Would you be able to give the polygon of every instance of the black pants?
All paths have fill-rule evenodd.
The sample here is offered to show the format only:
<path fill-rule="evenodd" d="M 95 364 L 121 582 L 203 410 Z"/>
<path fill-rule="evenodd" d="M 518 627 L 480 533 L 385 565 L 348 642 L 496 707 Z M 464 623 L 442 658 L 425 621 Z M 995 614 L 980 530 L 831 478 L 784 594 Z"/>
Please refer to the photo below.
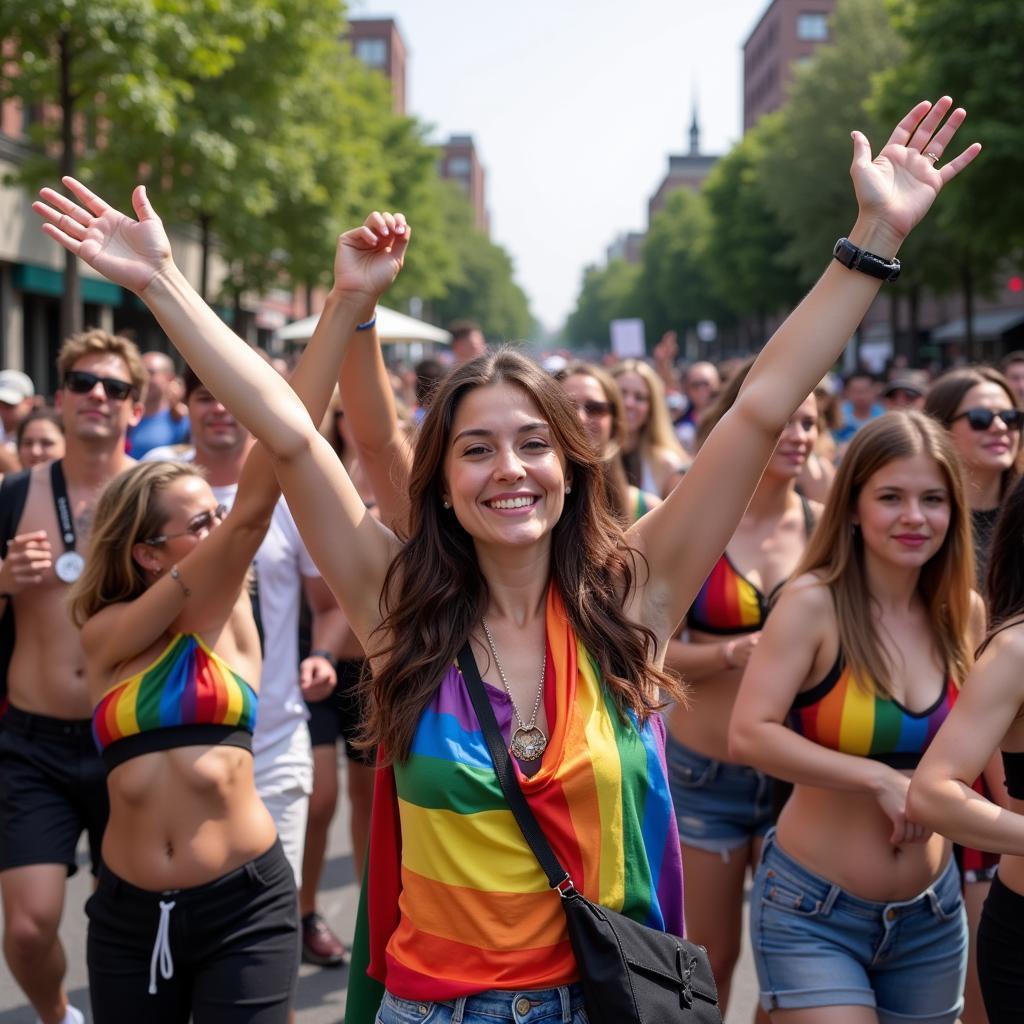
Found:
<path fill-rule="evenodd" d="M 214 1024 L 285 1024 L 292 1000 L 299 964 L 298 908 L 293 874 L 278 840 L 266 853 L 215 881 L 194 888 L 158 893 L 134 887 L 101 866 L 97 889 L 86 905 L 89 920 L 87 958 L 94 1024 L 122 1024 L 129 1020 L 152 1024 Z"/>
<path fill-rule="evenodd" d="M 982 910 L 977 939 L 977 954 L 979 979 L 990 1024 L 1024 1024 L 1024 897 L 1005 886 L 996 874 Z"/>

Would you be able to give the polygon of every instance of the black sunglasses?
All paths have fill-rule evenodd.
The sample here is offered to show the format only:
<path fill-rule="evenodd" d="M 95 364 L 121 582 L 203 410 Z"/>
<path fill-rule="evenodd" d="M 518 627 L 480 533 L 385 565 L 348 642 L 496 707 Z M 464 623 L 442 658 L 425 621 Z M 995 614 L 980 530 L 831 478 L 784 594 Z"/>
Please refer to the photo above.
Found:
<path fill-rule="evenodd" d="M 589 417 L 596 417 L 610 414 L 614 408 L 612 402 L 588 400 L 577 404 L 577 409 L 581 410 Z"/>
<path fill-rule="evenodd" d="M 1012 408 L 993 410 L 983 407 L 975 407 L 967 410 L 953 417 L 952 423 L 959 419 L 966 418 L 971 429 L 979 432 L 989 430 L 994 420 L 997 416 L 1009 431 L 1015 431 L 1021 428 L 1024 411 Z"/>
<path fill-rule="evenodd" d="M 177 533 L 160 535 L 142 541 L 142 543 L 151 546 L 159 546 L 168 540 L 188 535 L 198 536 L 205 530 L 211 529 L 214 524 L 214 520 L 222 521 L 228 513 L 227 507 L 220 503 L 215 509 L 205 511 L 197 515 L 188 525 L 185 530 Z"/>
<path fill-rule="evenodd" d="M 123 401 L 136 392 L 133 384 L 116 378 L 102 377 L 88 371 L 72 370 L 65 375 L 64 387 L 71 392 L 77 394 L 88 394 L 94 389 L 97 383 L 101 383 L 106 398 L 118 401 Z"/>

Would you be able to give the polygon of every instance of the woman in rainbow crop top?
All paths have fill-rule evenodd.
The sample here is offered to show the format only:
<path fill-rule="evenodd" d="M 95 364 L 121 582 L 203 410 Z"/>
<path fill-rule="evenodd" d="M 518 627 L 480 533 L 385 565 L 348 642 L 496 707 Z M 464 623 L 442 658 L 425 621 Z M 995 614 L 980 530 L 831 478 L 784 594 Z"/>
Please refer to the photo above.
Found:
<path fill-rule="evenodd" d="M 802 403 L 790 419 L 734 535 L 699 592 L 686 620 L 687 639 L 670 641 L 666 662 L 694 688 L 690 706 L 676 705 L 668 715 L 667 760 L 687 882 L 685 910 L 689 938 L 708 948 L 723 1010 L 727 1007 L 731 976 L 740 952 L 744 890 L 747 868 L 757 865 L 762 841 L 773 821 L 773 781 L 759 770 L 731 761 L 728 750 L 728 724 L 743 668 L 760 635 L 771 596 L 794 570 L 805 548 L 820 509 L 796 493 L 796 482 L 817 437 L 818 411 L 813 394 Z M 732 376 L 700 424 L 699 442 L 732 405 L 752 364 L 748 362 Z"/>
<path fill-rule="evenodd" d="M 195 466 L 171 462 L 140 463 L 109 484 L 98 505 L 86 569 L 73 592 L 72 614 L 80 628 L 94 700 L 93 735 L 107 765 L 111 809 L 97 891 L 89 902 L 88 959 L 93 1018 L 99 1024 L 141 1019 L 178 1024 L 192 1019 L 197 1024 L 283 1024 L 288 1018 L 298 966 L 298 912 L 294 876 L 254 783 L 252 747 L 261 665 L 260 645 L 247 580 L 250 567 L 281 493 L 266 448 L 257 444 L 247 459 L 229 516 Z M 333 348 L 324 332 L 316 333 L 291 379 L 311 424 L 322 417 L 338 374 Z M 338 261 L 392 263 L 392 256 L 356 230 L 340 237 Z M 360 320 L 350 310 L 332 326 L 351 333 Z"/>
<path fill-rule="evenodd" d="M 454 371 L 440 386 L 420 428 L 409 484 L 408 538 L 403 540 L 367 513 L 358 493 L 290 387 L 205 305 L 174 264 L 164 228 L 141 187 L 132 195 L 137 221 L 117 212 L 73 179 L 64 179 L 78 203 L 47 190 L 37 208 L 51 237 L 142 298 L 192 367 L 267 448 L 304 539 L 372 662 L 366 740 L 379 743 L 388 771 L 378 777 L 369 863 L 370 973 L 387 991 L 373 1006 L 348 996 L 349 1020 L 512 1021 L 529 1014 L 577 1023 L 586 1020 L 562 910 L 502 799 L 455 658 L 470 641 L 520 769 L 520 784 L 549 840 L 583 892 L 650 925 L 678 932 L 683 926 L 679 845 L 666 777 L 658 688 L 678 695 L 678 681 L 662 670 L 665 646 L 733 532 L 787 421 L 839 353 L 878 292 L 880 280 L 831 260 L 817 285 L 763 349 L 734 405 L 708 439 L 686 477 L 662 503 L 624 533 L 607 509 L 596 455 L 563 388 L 533 362 L 510 350 L 482 356 Z M 890 258 L 948 181 L 981 150 L 975 143 L 940 169 L 933 167 L 966 115 L 947 98 L 914 106 L 873 161 L 866 137 L 854 132 L 852 175 L 860 208 L 851 243 Z M 387 281 L 366 272 L 361 284 L 332 289 L 317 329 L 331 331 L 348 309 L 369 325 Z M 404 221 L 385 217 L 370 232 L 396 252 L 396 273 L 410 236 Z M 351 339 L 338 334 L 338 364 Z"/>
<path fill-rule="evenodd" d="M 1024 481 L 1019 481 L 1005 498 L 993 535 L 986 591 L 990 628 L 960 698 L 923 759 L 910 787 L 908 806 L 913 818 L 966 846 L 1003 853 L 982 910 L 977 941 L 978 972 L 989 1024 L 1019 1024 L 1024 1006 L 1024 542 Z M 995 750 L 1000 752 L 1009 801 L 1004 809 L 987 799 L 969 782 L 978 776 Z"/>
<path fill-rule="evenodd" d="M 751 934 L 764 1008 L 780 1022 L 954 1024 L 961 1007 L 967 956 L 966 923 L 951 843 L 908 819 L 906 802 L 911 773 L 956 699 L 984 622 L 981 600 L 974 592 L 970 524 L 959 466 L 945 430 L 922 414 L 893 412 L 858 430 L 842 461 L 821 520 L 793 579 L 781 593 L 743 676 L 730 727 L 732 756 L 795 784 L 774 832 L 767 837 L 751 895 Z"/>

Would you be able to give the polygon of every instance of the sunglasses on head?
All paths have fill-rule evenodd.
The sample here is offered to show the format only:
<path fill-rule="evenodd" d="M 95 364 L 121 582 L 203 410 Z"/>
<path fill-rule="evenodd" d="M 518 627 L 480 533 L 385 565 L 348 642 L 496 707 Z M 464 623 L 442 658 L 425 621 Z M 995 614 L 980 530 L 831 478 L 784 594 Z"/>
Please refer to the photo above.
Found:
<path fill-rule="evenodd" d="M 1012 408 L 993 410 L 983 407 L 975 407 L 967 410 L 954 417 L 951 422 L 966 418 L 971 429 L 977 431 L 984 431 L 990 428 L 994 420 L 997 416 L 1009 431 L 1020 430 L 1024 413 L 1020 410 Z"/>
<path fill-rule="evenodd" d="M 102 377 L 88 371 L 72 370 L 65 375 L 64 388 L 75 394 L 88 394 L 94 389 L 97 383 L 101 383 L 106 398 L 117 401 L 123 401 L 136 392 L 133 383 L 114 378 Z"/>
<path fill-rule="evenodd" d="M 220 503 L 215 509 L 202 512 L 192 519 L 184 531 L 171 534 L 164 534 L 141 541 L 148 546 L 158 546 L 169 540 L 188 535 L 198 536 L 204 531 L 211 529 L 216 521 L 222 521 L 228 513 L 227 507 Z"/>

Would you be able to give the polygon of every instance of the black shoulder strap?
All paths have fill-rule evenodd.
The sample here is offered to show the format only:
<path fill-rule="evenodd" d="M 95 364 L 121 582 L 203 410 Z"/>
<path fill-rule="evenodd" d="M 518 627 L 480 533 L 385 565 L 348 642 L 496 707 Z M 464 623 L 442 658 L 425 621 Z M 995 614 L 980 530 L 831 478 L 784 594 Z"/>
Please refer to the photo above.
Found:
<path fill-rule="evenodd" d="M 805 536 L 809 539 L 816 525 L 816 522 L 810 502 L 804 494 L 800 493 L 799 496 L 801 501 L 805 528 Z"/>
<path fill-rule="evenodd" d="M 552 888 L 558 888 L 571 879 L 557 859 L 526 800 L 516 779 L 511 757 L 501 735 L 493 709 L 486 694 L 468 639 L 459 652 L 458 662 L 493 761 L 499 783 L 514 816 L 526 840 L 545 873 Z"/>
<path fill-rule="evenodd" d="M 6 474 L 0 484 L 0 556 L 6 557 L 8 543 L 14 536 L 27 500 L 31 475 L 31 471 L 27 469 L 16 473 Z"/>

